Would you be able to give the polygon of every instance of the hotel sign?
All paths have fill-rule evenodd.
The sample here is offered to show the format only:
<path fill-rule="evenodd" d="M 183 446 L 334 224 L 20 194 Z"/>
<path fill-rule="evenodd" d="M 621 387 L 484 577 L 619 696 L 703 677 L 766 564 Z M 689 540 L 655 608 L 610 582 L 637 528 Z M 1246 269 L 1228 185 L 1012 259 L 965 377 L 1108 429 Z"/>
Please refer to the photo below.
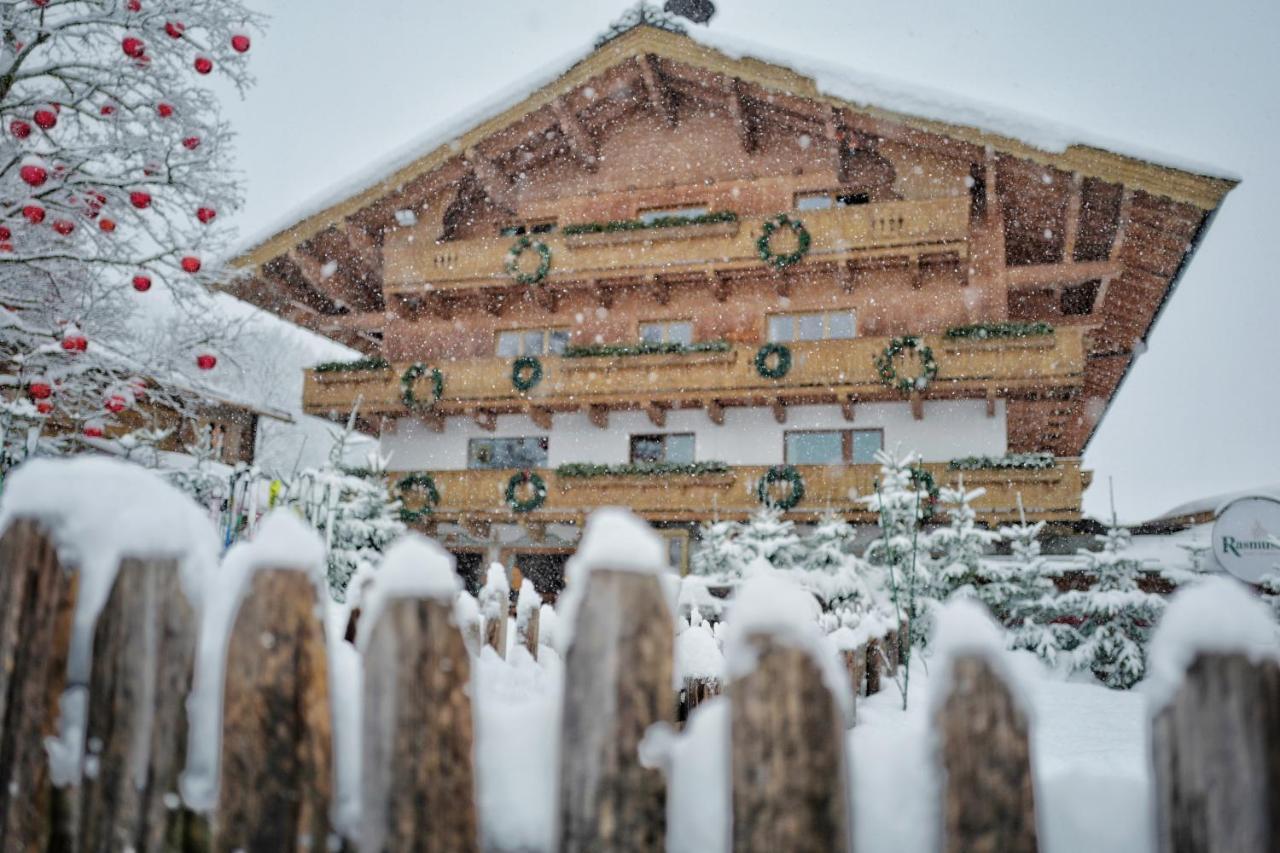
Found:
<path fill-rule="evenodd" d="M 1280 501 L 1263 497 L 1244 497 L 1230 502 L 1219 512 L 1212 531 L 1213 555 L 1222 568 L 1241 580 L 1256 584 L 1267 574 L 1280 571 Z"/>

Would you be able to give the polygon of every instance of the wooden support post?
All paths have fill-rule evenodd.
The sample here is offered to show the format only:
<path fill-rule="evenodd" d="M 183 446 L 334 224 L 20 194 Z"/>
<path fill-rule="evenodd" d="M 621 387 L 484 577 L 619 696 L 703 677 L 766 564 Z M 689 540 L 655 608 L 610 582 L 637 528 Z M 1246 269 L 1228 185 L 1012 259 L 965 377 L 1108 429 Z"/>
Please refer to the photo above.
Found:
<path fill-rule="evenodd" d="M 675 128 L 678 123 L 678 113 L 674 94 L 662 75 L 658 65 L 658 58 L 653 54 L 646 54 L 637 58 L 643 84 L 651 106 L 663 119 L 669 128 Z"/>
<path fill-rule="evenodd" d="M 718 400 L 712 400 L 707 404 L 706 409 L 707 414 L 712 423 L 719 426 L 724 424 L 725 420 L 725 409 L 722 403 Z"/>
<path fill-rule="evenodd" d="M 775 421 L 779 424 L 785 424 L 787 420 L 787 407 L 785 402 L 780 399 L 775 399 L 771 404 L 772 413 Z"/>
<path fill-rule="evenodd" d="M 57 735 L 58 702 L 66 686 L 66 675 L 77 589 L 77 577 L 61 567 L 52 543 L 34 520 L 16 519 L 0 538 L 0 850 L 43 851 L 48 847 L 51 835 L 53 802 L 45 740 Z"/>
<path fill-rule="evenodd" d="M 665 428 L 667 419 L 667 407 L 658 403 L 650 403 L 646 408 L 646 414 L 653 425 L 658 428 Z"/>
<path fill-rule="evenodd" d="M 913 419 L 918 420 L 923 420 L 924 414 L 923 399 L 918 391 L 912 391 L 910 397 L 910 403 Z"/>
<path fill-rule="evenodd" d="M 867 648 L 865 644 L 855 649 L 849 649 L 841 652 L 842 661 L 849 676 L 852 694 L 855 698 L 865 694 L 866 688 L 867 658 Z"/>
<path fill-rule="evenodd" d="M 675 624 L 657 575 L 597 569 L 589 574 L 565 663 L 564 700 L 561 735 L 559 840 L 554 849 L 568 853 L 612 851 L 664 850 L 666 837 L 666 785 L 661 770 L 642 767 L 637 749 L 646 732 L 654 722 L 674 722 L 676 704 L 672 683 Z"/>
<path fill-rule="evenodd" d="M 360 849 L 372 851 L 408 850 L 449 852 L 479 850 L 473 759 L 473 720 L 469 693 L 470 661 L 461 633 L 453 624 L 452 605 L 448 600 L 401 598 L 390 601 L 372 629 L 364 649 L 362 800 Z"/>
<path fill-rule="evenodd" d="M 94 633 L 92 669 L 89 684 L 86 767 L 94 767 L 82 779 L 78 836 L 83 850 L 115 849 L 164 850 L 167 845 L 182 847 L 197 834 L 197 817 L 172 801 L 186 762 L 188 723 L 186 705 L 193 681 L 197 619 L 181 588 L 179 569 L 174 560 L 123 560 L 110 596 L 99 617 Z"/>
<path fill-rule="evenodd" d="M 479 599 L 481 614 L 484 621 L 484 644 L 494 649 L 499 657 L 505 658 L 507 646 L 507 625 L 510 607 L 509 595 L 510 589 L 504 566 L 498 563 L 492 563 L 489 568 L 485 584 L 481 591 Z"/>
<path fill-rule="evenodd" d="M 1064 226 L 1062 259 L 1065 263 L 1073 261 L 1079 230 L 1079 224 L 1081 216 L 1083 176 L 1078 172 L 1073 172 L 1070 177 Z"/>
<path fill-rule="evenodd" d="M 1244 654 L 1201 653 L 1192 663 L 1178 692 L 1153 720 L 1152 733 L 1157 821 L 1157 852 L 1162 853 L 1259 853 L 1280 849 L 1280 667 L 1273 660 L 1252 661 Z"/>
<path fill-rule="evenodd" d="M 598 148 L 594 139 L 562 97 L 552 101 L 551 107 L 557 123 L 572 152 L 588 172 L 596 172 L 598 165 Z"/>
<path fill-rule="evenodd" d="M 728 299 L 731 293 L 731 282 L 729 278 L 721 275 L 714 276 L 712 288 L 713 298 L 720 303 L 725 303 Z"/>
<path fill-rule="evenodd" d="M 603 405 L 589 405 L 588 410 L 589 420 L 594 426 L 600 429 L 608 429 L 609 413 L 608 407 Z"/>
<path fill-rule="evenodd" d="M 846 396 L 841 402 L 841 412 L 844 419 L 848 422 L 853 422 L 855 419 L 855 408 L 856 404 L 855 399 L 851 396 Z"/>
<path fill-rule="evenodd" d="M 996 394 L 994 389 L 988 389 L 986 393 L 986 413 L 987 417 L 992 418 L 996 416 Z"/>
<path fill-rule="evenodd" d="M 712 677 L 706 677 L 686 676 L 681 692 L 683 699 L 683 715 L 682 719 L 686 720 L 697 707 L 722 693 L 722 684 L 719 679 Z"/>
<path fill-rule="evenodd" d="M 1027 720 L 1003 681 L 986 658 L 964 654 L 951 661 L 951 691 L 940 710 L 936 722 L 943 775 L 943 835 L 941 849 L 947 853 L 966 853 L 970 851 L 1000 851 L 1004 853 L 1036 853 L 1038 848 Z"/>
<path fill-rule="evenodd" d="M 531 406 L 528 412 L 529 416 L 533 423 L 541 429 L 547 430 L 551 430 L 553 426 L 553 411 L 543 407 Z"/>
<path fill-rule="evenodd" d="M 754 672 L 729 684 L 731 710 L 732 850 L 737 851 L 793 851 L 797 853 L 849 850 L 850 820 L 847 807 L 844 726 L 839 706 L 824 682 L 822 672 L 807 651 L 781 646 L 763 635 L 752 639 L 760 654 Z"/>
<path fill-rule="evenodd" d="M 219 808 L 213 823 L 213 850 L 223 853 L 236 850 L 299 851 L 319 848 L 329 839 L 333 778 L 331 709 L 326 647 L 317 589 L 307 572 L 285 569 L 266 569 L 256 572 L 236 617 L 227 652 L 222 723 Z"/>
<path fill-rule="evenodd" d="M 870 639 L 865 648 L 865 666 L 866 676 L 865 693 L 869 696 L 879 692 L 881 688 L 881 675 L 883 664 L 883 659 L 879 640 Z"/>

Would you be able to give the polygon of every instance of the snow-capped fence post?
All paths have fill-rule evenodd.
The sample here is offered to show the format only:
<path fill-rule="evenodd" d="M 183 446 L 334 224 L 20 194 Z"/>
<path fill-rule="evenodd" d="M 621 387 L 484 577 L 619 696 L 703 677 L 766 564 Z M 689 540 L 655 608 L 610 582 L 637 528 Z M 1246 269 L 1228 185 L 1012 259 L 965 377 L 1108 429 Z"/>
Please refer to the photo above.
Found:
<path fill-rule="evenodd" d="M 807 610 L 815 605 L 811 595 L 782 581 L 764 577 L 747 582 L 737 593 L 735 608 L 730 613 L 725 642 L 729 678 L 732 828 L 733 851 L 849 851 L 851 838 L 851 817 L 847 795 L 846 716 L 842 711 L 842 678 L 834 658 L 824 667 L 830 646 Z"/>
<path fill-rule="evenodd" d="M 535 660 L 538 656 L 540 612 L 542 604 L 541 598 L 528 578 L 524 578 L 519 590 L 517 601 L 516 632 L 516 643 L 523 646 Z"/>
<path fill-rule="evenodd" d="M 219 806 L 213 822 L 213 850 L 301 850 L 305 841 L 313 849 L 324 849 L 331 834 L 329 819 L 333 784 L 332 731 L 327 654 L 315 580 L 305 570 L 257 569 L 236 616 L 227 651 L 222 722 Z"/>
<path fill-rule="evenodd" d="M 865 666 L 865 695 L 870 696 L 879 692 L 881 688 L 881 675 L 883 667 L 883 658 L 880 647 L 880 642 L 873 638 L 866 643 L 864 656 Z"/>
<path fill-rule="evenodd" d="M 364 674 L 361 850 L 469 851 L 479 849 L 473 763 L 473 728 L 470 696 L 470 658 L 461 633 L 453 621 L 453 592 L 445 584 L 442 596 L 398 597 L 386 602 L 363 648 Z M 446 581 L 452 581 L 452 566 L 446 566 Z"/>
<path fill-rule="evenodd" d="M 53 828 L 53 795 L 44 740 L 56 734 L 59 700 L 65 688 L 77 584 L 76 576 L 62 568 L 51 540 L 36 521 L 19 518 L 12 522 L 0 540 L 0 849 L 11 850 L 45 849 Z"/>
<path fill-rule="evenodd" d="M 849 676 L 852 694 L 855 699 L 864 693 L 866 686 L 867 660 L 867 648 L 865 644 L 856 648 L 843 650 L 841 654 L 842 661 Z"/>
<path fill-rule="evenodd" d="M 484 622 L 484 643 L 495 650 L 499 657 L 505 658 L 507 647 L 507 625 L 510 605 L 509 598 L 510 590 L 504 567 L 500 564 L 495 562 L 489 568 L 485 584 L 480 593 L 479 603 Z"/>
<path fill-rule="evenodd" d="M 1274 624 L 1265 606 L 1233 580 L 1209 579 L 1175 594 L 1149 645 L 1149 675 L 1156 824 L 1156 850 L 1160 853 L 1256 853 L 1280 849 L 1280 660 L 1275 649 Z"/>
<path fill-rule="evenodd" d="M 998 850 L 1004 853 L 1035 853 L 1038 849 L 1037 826 L 1027 717 L 998 666 L 1004 651 L 1002 635 L 983 609 L 969 600 L 949 603 L 939 616 L 938 644 L 941 651 L 942 693 L 932 700 L 942 776 L 942 836 L 940 849 L 949 853 Z"/>
<path fill-rule="evenodd" d="M 95 839 L 130 849 L 155 850 L 188 837 L 187 822 L 195 817 L 179 805 L 179 777 L 186 762 L 188 729 L 187 700 L 192 688 L 197 624 L 193 609 L 181 587 L 178 563 L 171 559 L 126 559 L 122 561 L 110 595 L 95 628 L 89 690 L 85 769 L 80 791 L 79 837 L 87 844 Z"/>
<path fill-rule="evenodd" d="M 684 697 L 685 719 L 692 713 L 694 709 L 722 693 L 722 685 L 719 679 L 712 677 L 685 676 L 682 690 Z"/>
<path fill-rule="evenodd" d="M 575 853 L 666 849 L 666 783 L 661 769 L 641 765 L 638 747 L 653 723 L 674 723 L 676 707 L 674 673 L 675 620 L 658 575 L 666 563 L 663 545 L 646 523 L 621 510 L 599 510 L 590 518 L 574 563 L 570 565 L 568 597 L 577 599 L 577 607 L 566 602 L 566 615 L 572 619 L 572 635 L 564 665 L 564 699 L 561 729 L 558 838 L 557 850 Z"/>

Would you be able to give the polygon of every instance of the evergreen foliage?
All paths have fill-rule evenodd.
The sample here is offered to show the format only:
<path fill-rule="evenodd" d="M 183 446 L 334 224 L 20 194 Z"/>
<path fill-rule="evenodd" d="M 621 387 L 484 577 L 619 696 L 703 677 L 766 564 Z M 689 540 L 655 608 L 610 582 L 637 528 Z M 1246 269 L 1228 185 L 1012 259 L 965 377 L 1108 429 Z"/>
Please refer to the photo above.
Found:
<path fill-rule="evenodd" d="M 1057 588 L 1041 551 L 1039 537 L 1044 525 L 1043 521 L 1029 524 L 1024 521 L 1018 524 L 1001 527 L 998 532 L 1011 545 L 1012 557 L 1011 561 L 990 563 L 987 570 L 988 585 L 985 600 L 998 620 L 1008 628 L 1009 648 L 1031 650 L 1050 666 L 1055 665 L 1064 634 L 1070 634 L 1070 627 L 1055 623 Z"/>
<path fill-rule="evenodd" d="M 196 503 L 214 513 L 229 495 L 230 485 L 229 478 L 221 469 L 225 467 L 217 460 L 217 451 L 212 442 L 212 428 L 207 425 L 200 430 L 195 443 L 185 447 L 187 454 L 195 461 L 190 467 L 166 472 L 165 476 L 174 486 L 191 496 Z"/>
<path fill-rule="evenodd" d="M 801 539 L 796 530 L 794 522 L 784 518 L 782 510 L 773 506 L 766 505 L 758 509 L 742 527 L 735 539 L 736 544 L 741 550 L 746 566 L 762 559 L 775 569 L 790 569 L 799 566 L 803 559 L 804 551 Z"/>
<path fill-rule="evenodd" d="M 999 540 L 999 534 L 978 526 L 972 502 L 986 493 L 984 489 L 967 491 L 962 488 L 943 487 L 940 491 L 941 501 L 948 511 L 950 524 L 931 533 L 930 543 L 936 554 L 933 596 L 942 601 L 954 595 L 978 599 L 996 611 L 995 603 L 1004 592 L 1001 588 L 989 589 L 988 585 L 992 578 L 983 559 L 991 544 Z"/>

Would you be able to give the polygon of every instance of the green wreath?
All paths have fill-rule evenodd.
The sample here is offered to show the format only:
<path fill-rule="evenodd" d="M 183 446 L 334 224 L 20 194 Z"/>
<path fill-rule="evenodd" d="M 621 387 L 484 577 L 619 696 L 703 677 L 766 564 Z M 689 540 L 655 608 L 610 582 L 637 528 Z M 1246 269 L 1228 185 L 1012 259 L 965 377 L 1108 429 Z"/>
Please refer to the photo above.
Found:
<path fill-rule="evenodd" d="M 515 389 L 522 392 L 528 391 L 539 384 L 543 376 L 543 369 L 539 359 L 532 356 L 524 356 L 515 359 L 512 368 L 512 383 Z"/>
<path fill-rule="evenodd" d="M 874 359 L 881 380 L 887 385 L 905 393 L 923 389 L 937 376 L 938 366 L 930 347 L 924 344 L 921 338 L 914 336 L 900 336 L 892 339 L 883 352 Z M 913 378 L 899 376 L 895 363 L 896 357 L 906 350 L 916 351 L 921 363 L 921 373 Z"/>
<path fill-rule="evenodd" d="M 432 514 L 435 506 L 440 503 L 440 495 L 434 480 L 428 473 L 413 473 L 397 481 L 396 488 L 402 499 L 408 493 L 412 491 L 423 492 L 424 500 L 420 508 L 415 510 L 402 506 L 400 510 L 400 519 L 407 524 L 412 524 L 424 519 Z"/>
<path fill-rule="evenodd" d="M 444 378 L 442 372 L 435 368 L 429 368 L 421 363 L 415 363 L 408 368 L 401 377 L 401 398 L 405 406 L 413 411 L 417 411 L 430 408 L 442 398 L 444 387 Z M 414 391 L 417 380 L 428 374 L 429 371 L 432 383 L 432 398 L 430 402 L 425 403 L 419 402 Z"/>
<path fill-rule="evenodd" d="M 530 285 L 542 282 L 548 274 L 551 268 L 552 254 L 550 249 L 544 242 L 533 240 L 527 236 L 521 236 L 515 242 L 507 255 L 506 270 L 519 284 Z M 539 265 L 534 273 L 523 273 L 519 267 L 519 259 L 525 250 L 530 248 L 534 249 L 539 254 Z"/>
<path fill-rule="evenodd" d="M 783 377 L 789 372 L 792 362 L 792 356 L 788 347 L 779 343 L 767 343 L 759 348 L 754 360 L 755 368 L 760 376 L 767 379 L 779 379 Z M 776 362 L 771 368 L 769 362 L 776 355 Z"/>
<path fill-rule="evenodd" d="M 805 489 L 803 477 L 796 467 L 789 465 L 771 467 L 759 481 L 757 485 L 757 497 L 761 503 L 786 511 L 796 506 L 803 498 L 805 494 Z M 772 485 L 785 480 L 790 486 L 788 495 L 780 500 L 774 499 L 770 490 Z"/>
<path fill-rule="evenodd" d="M 922 520 L 929 520 L 934 516 L 940 496 L 940 492 L 933 476 L 928 470 L 920 467 L 912 467 L 910 471 L 912 484 L 925 492 L 925 497 L 921 504 L 921 514 Z"/>
<path fill-rule="evenodd" d="M 535 510 L 545 502 L 547 491 L 545 481 L 536 473 L 528 471 L 522 471 L 512 476 L 508 483 L 505 494 L 506 503 L 515 513 L 525 513 Z M 517 495 L 517 488 L 526 483 L 530 484 L 533 490 L 532 496 L 525 500 L 518 500 Z"/>
<path fill-rule="evenodd" d="M 792 219 L 785 214 L 779 214 L 763 222 L 761 234 L 757 241 L 757 248 L 761 259 L 778 269 L 783 269 L 798 262 L 808 253 L 811 242 L 811 235 L 801 221 Z M 777 255 L 772 251 L 771 240 L 774 233 L 781 228 L 789 228 L 796 235 L 798 242 L 797 248 L 792 253 Z"/>

